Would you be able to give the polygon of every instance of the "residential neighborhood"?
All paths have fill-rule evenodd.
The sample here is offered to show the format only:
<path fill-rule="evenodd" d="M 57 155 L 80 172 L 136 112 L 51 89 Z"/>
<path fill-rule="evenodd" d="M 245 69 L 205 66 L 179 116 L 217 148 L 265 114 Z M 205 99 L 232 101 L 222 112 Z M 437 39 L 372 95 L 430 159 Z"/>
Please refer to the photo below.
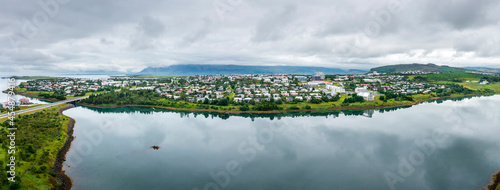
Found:
<path fill-rule="evenodd" d="M 162 96 L 168 99 L 196 102 L 212 101 L 224 98 L 234 102 L 255 102 L 277 100 L 288 102 L 302 102 L 317 99 L 329 100 L 336 96 L 357 94 L 367 101 L 374 101 L 378 97 L 388 92 L 407 95 L 418 94 L 426 94 L 443 89 L 450 89 L 448 84 L 435 84 L 423 82 L 412 82 L 407 80 L 404 75 L 394 74 L 383 74 L 375 72 L 361 75 L 328 75 L 318 72 L 311 75 L 270 75 L 264 74 L 242 75 L 208 75 L 161 78 L 142 78 L 126 76 L 114 76 L 109 78 L 93 79 L 62 78 L 47 80 L 31 80 L 23 83 L 19 86 L 29 91 L 54 92 L 62 93 L 66 96 L 82 96 L 90 92 L 96 92 L 125 89 L 132 90 L 153 90 Z M 487 81 L 481 81 L 481 84 L 487 84 Z"/>

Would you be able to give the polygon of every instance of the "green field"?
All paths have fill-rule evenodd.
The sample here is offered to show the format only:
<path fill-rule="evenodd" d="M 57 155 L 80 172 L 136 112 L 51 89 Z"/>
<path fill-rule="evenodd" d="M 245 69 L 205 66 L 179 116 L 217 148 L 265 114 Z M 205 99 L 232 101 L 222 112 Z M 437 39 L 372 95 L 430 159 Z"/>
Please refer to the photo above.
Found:
<path fill-rule="evenodd" d="M 52 169 L 57 153 L 63 145 L 68 137 L 66 133 L 67 127 L 69 122 L 69 118 L 58 113 L 58 109 L 68 106 L 64 104 L 29 114 L 18 115 L 14 121 L 18 129 L 16 132 L 16 148 L 16 177 L 21 177 L 25 171 L 39 161 L 38 164 L 30 169 L 21 180 L 20 185 L 22 189 L 50 189 L 54 187 L 49 180 L 56 181 L 55 174 Z M 0 146 L 1 152 L 5 152 L 10 141 L 7 137 L 7 132 L 8 122 L 2 122 L 0 125 L 0 138 L 1 144 Z M 15 184 L 8 181 L 6 177 L 1 177 L 0 182 L 2 185 L 0 189 L 12 189 Z M 9 155 L 4 153 L 0 155 L 0 163 L 5 166 Z M 1 172 L 6 175 L 6 167 L 0 167 Z M 44 147 L 45 153 L 43 152 L 42 147 Z"/>
<path fill-rule="evenodd" d="M 457 83 L 464 86 L 465 87 L 475 90 L 491 89 L 495 91 L 496 93 L 500 93 L 500 83 L 491 83 L 486 85 L 482 85 L 477 83 Z"/>

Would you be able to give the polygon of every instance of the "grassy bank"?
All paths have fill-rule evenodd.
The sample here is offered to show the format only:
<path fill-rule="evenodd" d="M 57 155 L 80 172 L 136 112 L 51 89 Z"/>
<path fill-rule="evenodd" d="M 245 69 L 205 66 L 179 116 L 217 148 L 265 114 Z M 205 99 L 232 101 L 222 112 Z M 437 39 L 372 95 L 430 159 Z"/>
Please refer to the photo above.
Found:
<path fill-rule="evenodd" d="M 58 153 L 65 143 L 68 138 L 67 130 L 70 123 L 70 118 L 59 113 L 60 109 L 68 106 L 64 104 L 29 114 L 18 115 L 14 121 L 18 129 L 15 133 L 16 135 L 16 154 L 14 154 L 16 161 L 16 179 L 17 183 L 12 183 L 7 180 L 5 167 L 0 167 L 3 176 L 0 180 L 2 186 L 0 189 L 14 189 L 18 188 L 23 189 L 58 189 L 62 182 L 57 178 L 58 174 L 53 170 L 53 165 L 57 158 Z M 1 143 L 0 147 L 1 151 L 0 160 L 1 164 L 5 166 L 7 161 L 11 155 L 5 154 L 8 145 L 10 141 L 7 137 L 7 132 L 8 122 L 2 122 L 0 128 L 0 139 Z"/>
<path fill-rule="evenodd" d="M 240 111 L 237 106 L 208 106 L 208 109 L 204 109 L 197 104 L 185 102 L 176 102 L 176 107 L 168 106 L 164 106 L 165 104 L 156 105 L 138 104 L 100 104 L 98 105 L 94 104 L 78 103 L 84 106 L 98 108 L 107 108 L 130 107 L 151 107 L 164 109 L 178 111 L 205 112 L 231 114 L 268 114 L 277 113 L 300 112 L 326 112 L 331 111 L 354 110 L 362 110 L 373 109 L 388 108 L 417 105 L 423 102 L 442 99 L 453 98 L 469 97 L 478 95 L 465 95 L 456 94 L 446 97 L 435 97 L 431 95 L 423 95 L 415 96 L 414 101 L 397 101 L 391 100 L 386 102 L 378 100 L 374 101 L 359 103 L 347 104 L 342 104 L 340 101 L 335 103 L 326 103 L 314 104 L 308 103 L 286 104 L 282 106 L 286 109 L 279 110 L 261 111 L 250 110 L 252 111 Z M 300 109 L 290 109 L 293 107 L 297 107 L 300 106 Z M 308 104 L 311 108 L 309 109 L 305 109 Z M 486 95 L 494 95 L 492 94 L 483 94 Z M 178 105 L 184 106 L 182 108 Z"/>

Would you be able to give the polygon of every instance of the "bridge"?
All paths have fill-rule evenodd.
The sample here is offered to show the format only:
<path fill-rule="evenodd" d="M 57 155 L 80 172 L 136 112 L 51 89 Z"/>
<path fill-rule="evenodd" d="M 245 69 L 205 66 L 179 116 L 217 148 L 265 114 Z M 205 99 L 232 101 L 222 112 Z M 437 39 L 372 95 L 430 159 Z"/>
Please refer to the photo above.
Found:
<path fill-rule="evenodd" d="M 90 96 L 85 96 L 83 97 L 75 98 L 61 101 L 45 104 L 43 104 L 39 106 L 34 107 L 21 110 L 15 111 L 15 115 L 19 115 L 23 113 L 40 110 L 58 105 L 67 103 L 74 102 L 84 99 L 88 98 Z M 5 118 L 8 117 L 8 113 L 4 114 L 1 114 L 0 116 L 0 120 Z"/>

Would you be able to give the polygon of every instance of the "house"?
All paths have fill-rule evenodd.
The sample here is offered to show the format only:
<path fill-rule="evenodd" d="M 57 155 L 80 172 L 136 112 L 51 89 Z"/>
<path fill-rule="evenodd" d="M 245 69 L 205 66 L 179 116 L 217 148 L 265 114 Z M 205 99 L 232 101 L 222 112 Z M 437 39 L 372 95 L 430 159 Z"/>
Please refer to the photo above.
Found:
<path fill-rule="evenodd" d="M 345 89 L 342 87 L 334 85 L 326 85 L 326 89 L 330 90 L 336 93 L 345 93 Z"/>
<path fill-rule="evenodd" d="M 28 104 L 29 104 L 29 99 L 25 98 L 21 98 L 19 101 L 21 105 Z"/>
<path fill-rule="evenodd" d="M 363 86 L 365 87 L 357 88 L 355 89 L 355 93 L 359 93 L 357 94 L 364 92 L 369 92 L 367 88 L 367 86 Z"/>
<path fill-rule="evenodd" d="M 310 87 L 319 86 L 325 86 L 331 84 L 332 84 L 332 82 L 326 81 L 310 81 L 306 84 Z"/>
<path fill-rule="evenodd" d="M 325 74 L 321 72 L 318 72 L 314 74 L 311 79 L 313 80 L 311 81 L 318 81 L 325 80 Z"/>
<path fill-rule="evenodd" d="M 478 84 L 482 85 L 486 85 L 490 83 L 487 81 L 483 81 Z"/>
<path fill-rule="evenodd" d="M 360 92 L 359 91 L 358 96 L 362 96 L 366 101 L 373 101 L 375 98 L 374 93 L 370 91 L 366 92 Z"/>

